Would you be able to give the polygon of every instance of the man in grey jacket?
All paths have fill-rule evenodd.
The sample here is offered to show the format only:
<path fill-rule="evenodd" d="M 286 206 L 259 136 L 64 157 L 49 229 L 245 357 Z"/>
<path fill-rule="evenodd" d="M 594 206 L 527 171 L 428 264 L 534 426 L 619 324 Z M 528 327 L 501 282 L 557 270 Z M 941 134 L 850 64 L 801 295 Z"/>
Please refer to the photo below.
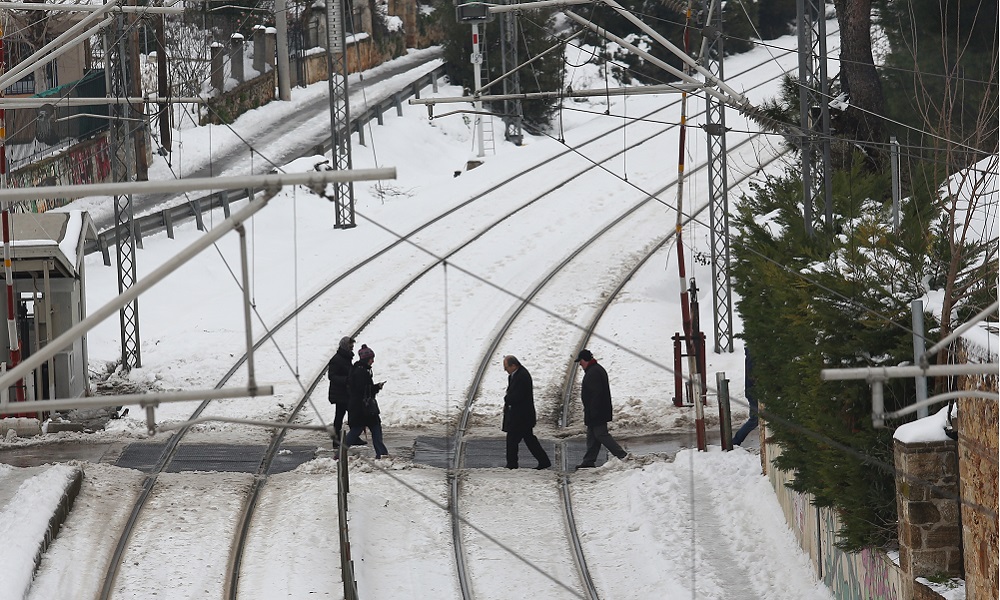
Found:
<path fill-rule="evenodd" d="M 587 448 L 582 461 L 576 468 L 593 468 L 602 444 L 613 455 L 622 460 L 627 456 L 626 451 L 617 443 L 608 431 L 608 422 L 612 421 L 612 404 L 609 380 L 606 370 L 598 363 L 589 350 L 585 349 L 576 356 L 580 366 L 585 372 L 581 389 L 581 395 L 584 411 L 584 421 L 587 431 Z"/>

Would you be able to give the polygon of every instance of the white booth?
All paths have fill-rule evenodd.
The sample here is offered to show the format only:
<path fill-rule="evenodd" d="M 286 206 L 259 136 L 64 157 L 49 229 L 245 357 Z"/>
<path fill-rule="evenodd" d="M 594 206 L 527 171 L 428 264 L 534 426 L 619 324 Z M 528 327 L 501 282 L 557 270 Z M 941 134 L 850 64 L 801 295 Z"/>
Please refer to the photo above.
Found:
<path fill-rule="evenodd" d="M 25 359 L 84 319 L 86 315 L 85 270 L 84 250 L 86 243 L 97 239 L 97 232 L 88 212 L 10 213 L 11 265 L 15 306 L 15 321 L 21 348 L 21 360 Z M 26 379 L 21 391 L 13 387 L 6 391 L 11 402 L 20 397 L 27 400 L 82 397 L 90 393 L 86 339 L 84 335 L 33 372 L 33 377 Z M 0 336 L 0 359 L 5 369 L 10 367 L 10 345 L 8 332 Z M 0 296 L 0 307 L 5 330 L 8 329 L 7 289 Z"/>

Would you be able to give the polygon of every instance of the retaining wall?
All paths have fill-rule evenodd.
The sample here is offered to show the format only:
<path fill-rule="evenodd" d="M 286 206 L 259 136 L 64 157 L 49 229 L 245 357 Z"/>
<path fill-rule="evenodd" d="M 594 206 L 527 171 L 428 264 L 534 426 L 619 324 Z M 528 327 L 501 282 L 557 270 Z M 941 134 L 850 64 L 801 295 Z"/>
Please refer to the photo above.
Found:
<path fill-rule="evenodd" d="M 812 496 L 793 491 L 785 485 L 794 479 L 791 474 L 776 467 L 773 462 L 780 454 L 780 448 L 772 444 L 767 446 L 767 475 L 771 482 L 788 524 L 802 548 L 809 556 L 818 578 L 822 579 L 837 600 L 909 600 L 915 596 L 914 584 L 892 558 L 880 551 L 868 549 L 861 552 L 846 552 L 836 547 L 836 533 L 840 526 L 835 512 L 828 508 L 818 508 L 812 505 Z"/>

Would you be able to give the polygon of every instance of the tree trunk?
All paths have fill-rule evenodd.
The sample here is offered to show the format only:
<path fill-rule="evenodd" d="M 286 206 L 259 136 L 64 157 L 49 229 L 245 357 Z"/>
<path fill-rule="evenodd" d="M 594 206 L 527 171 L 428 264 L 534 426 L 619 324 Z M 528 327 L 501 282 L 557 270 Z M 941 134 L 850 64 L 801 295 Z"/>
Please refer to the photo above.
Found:
<path fill-rule="evenodd" d="M 839 134 L 855 138 L 862 143 L 867 142 L 880 143 L 885 141 L 885 130 L 881 116 L 884 112 L 885 104 L 879 76 L 874 66 L 871 35 L 871 0 L 834 0 L 840 30 L 841 46 L 841 75 L 842 88 L 849 95 L 850 106 L 844 118 L 839 120 L 840 128 Z"/>

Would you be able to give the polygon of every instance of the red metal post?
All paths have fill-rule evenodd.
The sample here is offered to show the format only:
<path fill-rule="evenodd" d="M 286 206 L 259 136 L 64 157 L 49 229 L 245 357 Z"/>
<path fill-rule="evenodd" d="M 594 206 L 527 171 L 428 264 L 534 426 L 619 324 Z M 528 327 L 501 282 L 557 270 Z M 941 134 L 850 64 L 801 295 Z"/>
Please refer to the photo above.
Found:
<path fill-rule="evenodd" d="M 2 210 L 2 229 L 4 249 L 3 253 L 5 277 L 7 289 L 6 295 L 7 309 L 7 323 L 10 353 L 8 369 L 18 365 L 21 359 L 21 354 L 16 323 L 16 310 L 11 257 L 11 240 L 9 226 L 9 203 L 4 203 Z M 7 189 L 6 129 L 5 109 L 0 108 L 0 189 Z M 5 49 L 3 41 L 4 32 L 0 24 L 0 73 L 6 73 Z M 25 401 L 23 380 L 19 380 L 16 385 L 16 401 Z M 3 92 L 0 88 L 0 98 Z"/>
<path fill-rule="evenodd" d="M 673 401 L 674 406 L 680 407 L 684 405 L 682 372 L 682 362 L 681 358 L 682 354 L 681 341 L 682 337 L 680 333 L 676 333 L 672 338 L 674 342 L 674 369 L 675 395 Z"/>

